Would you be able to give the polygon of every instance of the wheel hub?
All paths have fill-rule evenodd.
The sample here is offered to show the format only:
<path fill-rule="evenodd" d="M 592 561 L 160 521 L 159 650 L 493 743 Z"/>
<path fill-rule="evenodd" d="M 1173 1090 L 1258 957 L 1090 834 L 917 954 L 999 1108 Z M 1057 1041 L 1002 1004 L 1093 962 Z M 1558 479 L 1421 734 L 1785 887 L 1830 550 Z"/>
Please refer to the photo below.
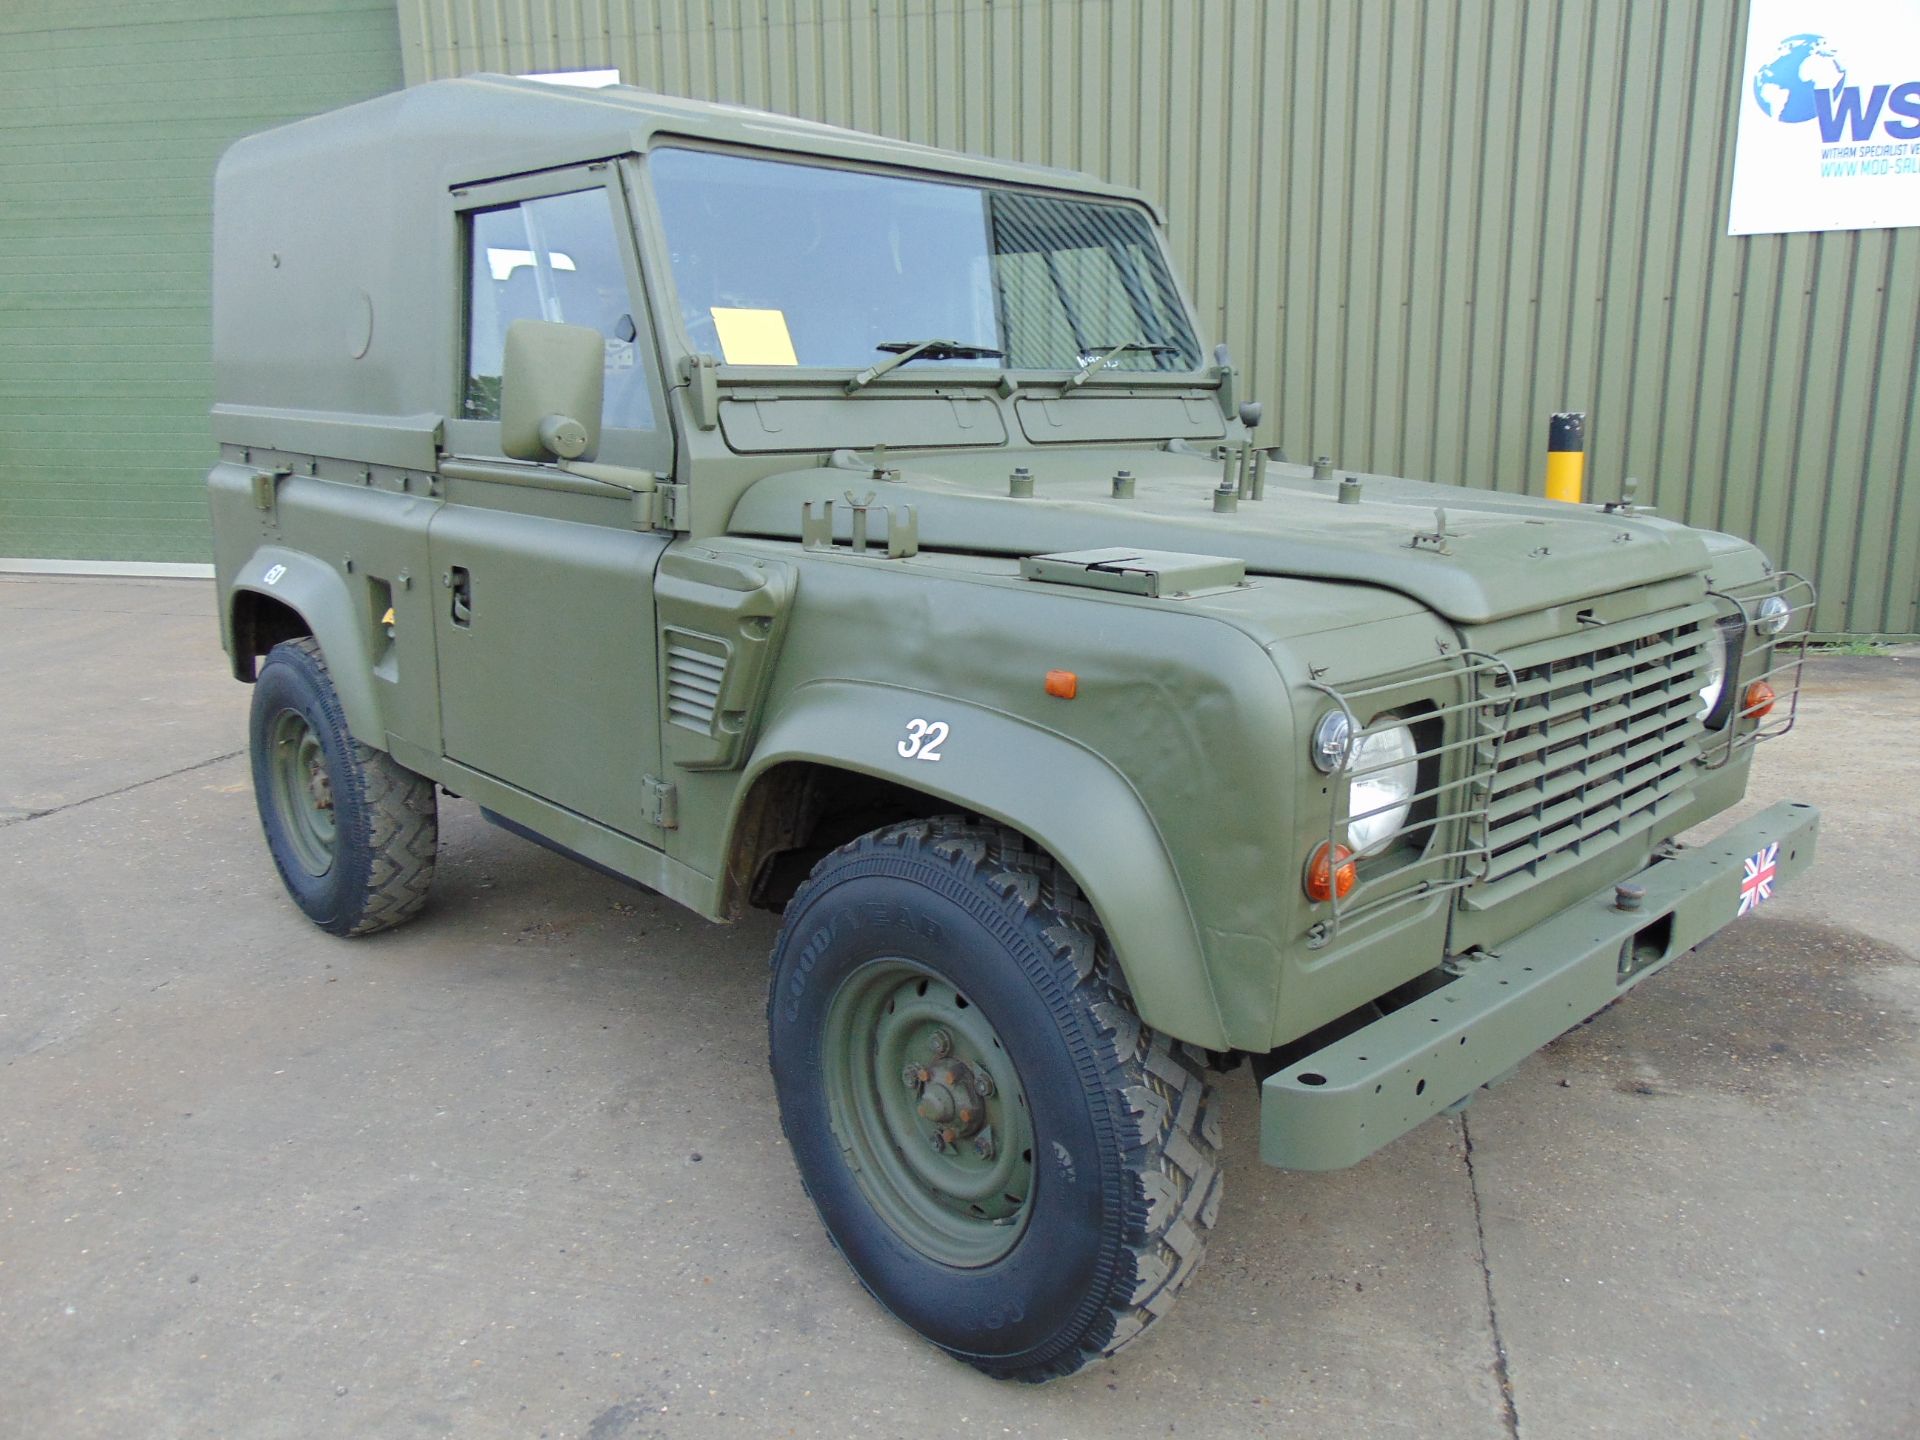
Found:
<path fill-rule="evenodd" d="M 910 1066 L 906 1072 L 909 1089 L 918 1096 L 917 1114 L 933 1128 L 932 1135 L 942 1142 L 933 1148 L 945 1149 L 960 1139 L 970 1139 L 982 1133 L 986 1125 L 986 1099 L 993 1091 L 987 1072 L 964 1060 L 946 1059 L 927 1066 Z"/>
<path fill-rule="evenodd" d="M 943 1264 L 986 1265 L 1007 1252 L 1022 1232 L 1033 1181 L 1033 1124 L 1011 1059 L 991 1024 L 952 984 L 904 958 L 873 961 L 843 981 L 830 1007 L 824 1059 L 833 1123 L 857 1180 L 876 1211 L 905 1239 Z"/>
<path fill-rule="evenodd" d="M 336 816 L 330 771 L 319 735 L 301 712 L 286 708 L 273 719 L 270 732 L 269 768 L 273 799 L 293 861 L 310 876 L 324 876 L 332 867 L 337 841 Z"/>

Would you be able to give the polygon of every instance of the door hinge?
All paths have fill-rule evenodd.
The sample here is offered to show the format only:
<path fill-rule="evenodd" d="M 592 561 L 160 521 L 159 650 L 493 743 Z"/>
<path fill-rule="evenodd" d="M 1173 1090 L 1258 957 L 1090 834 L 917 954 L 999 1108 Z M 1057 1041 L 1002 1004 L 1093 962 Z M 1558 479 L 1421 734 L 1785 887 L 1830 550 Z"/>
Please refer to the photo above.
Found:
<path fill-rule="evenodd" d="M 679 483 L 662 483 L 655 489 L 655 528 L 676 531 L 685 531 L 690 529 L 689 505 L 686 485 Z"/>
<path fill-rule="evenodd" d="M 677 829 L 677 789 L 672 783 L 649 776 L 643 779 L 645 819 L 651 824 L 664 830 Z"/>

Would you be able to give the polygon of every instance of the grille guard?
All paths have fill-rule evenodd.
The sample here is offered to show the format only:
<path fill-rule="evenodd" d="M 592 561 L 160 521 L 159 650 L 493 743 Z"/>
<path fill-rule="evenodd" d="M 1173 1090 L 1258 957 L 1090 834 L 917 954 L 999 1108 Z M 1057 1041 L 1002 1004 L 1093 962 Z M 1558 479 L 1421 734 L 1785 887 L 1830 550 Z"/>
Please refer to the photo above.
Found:
<path fill-rule="evenodd" d="M 1323 948 L 1352 927 L 1413 903 L 1457 891 L 1469 906 L 1485 908 L 1670 818 L 1684 808 L 1696 769 L 1720 769 L 1742 750 L 1794 728 L 1816 595 L 1812 583 L 1796 572 L 1780 571 L 1689 605 L 1522 647 L 1509 657 L 1470 648 L 1354 684 L 1312 683 L 1311 687 L 1340 710 L 1349 725 L 1349 757 L 1366 737 L 1413 722 L 1417 779 L 1405 832 L 1421 844 L 1357 862 L 1358 880 L 1345 897 L 1335 891 L 1305 936 L 1309 950 Z M 1689 704 L 1715 642 L 1715 615 L 1739 625 L 1739 652 L 1729 667 L 1730 711 L 1722 730 L 1702 728 Z M 1358 821 L 1398 808 L 1396 803 L 1350 812 L 1351 781 L 1406 763 L 1398 758 L 1332 771 L 1325 841 L 1331 856 Z M 1787 628 L 1777 637 L 1760 636 L 1755 625 L 1761 603 L 1777 593 L 1788 602 Z M 1748 687 L 1763 679 L 1777 696 L 1770 715 L 1755 724 L 1738 714 Z M 1427 721 L 1433 743 L 1417 743 Z M 1530 817 L 1540 823 L 1538 836 L 1526 832 Z"/>

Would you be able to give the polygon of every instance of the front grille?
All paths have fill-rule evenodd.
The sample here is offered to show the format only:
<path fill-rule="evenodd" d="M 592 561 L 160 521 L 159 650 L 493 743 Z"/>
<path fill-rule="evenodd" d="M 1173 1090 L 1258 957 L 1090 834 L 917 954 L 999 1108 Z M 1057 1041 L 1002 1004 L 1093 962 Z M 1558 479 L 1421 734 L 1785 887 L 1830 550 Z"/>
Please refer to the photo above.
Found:
<path fill-rule="evenodd" d="M 1649 829 L 1682 809 L 1704 730 L 1697 716 L 1716 610 L 1710 601 L 1681 609 L 1585 630 L 1504 653 L 1505 670 L 1482 680 L 1483 694 L 1505 712 L 1502 732 L 1494 746 L 1485 810 L 1474 814 L 1487 867 L 1464 899 L 1474 908 L 1486 908 Z"/>

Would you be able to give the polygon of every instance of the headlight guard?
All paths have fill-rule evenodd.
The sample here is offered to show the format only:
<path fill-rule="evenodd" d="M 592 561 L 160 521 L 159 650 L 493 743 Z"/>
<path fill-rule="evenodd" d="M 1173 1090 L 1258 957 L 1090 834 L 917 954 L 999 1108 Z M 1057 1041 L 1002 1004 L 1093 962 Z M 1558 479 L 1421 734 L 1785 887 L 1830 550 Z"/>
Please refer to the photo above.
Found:
<path fill-rule="evenodd" d="M 1318 913 L 1310 916 L 1305 941 L 1311 950 L 1328 944 L 1349 925 L 1385 916 L 1405 905 L 1430 902 L 1472 884 L 1485 865 L 1484 848 L 1473 839 L 1467 813 L 1490 781 L 1514 670 L 1499 657 L 1470 648 L 1443 649 L 1439 655 L 1356 683 L 1313 682 L 1311 689 L 1332 706 L 1312 713 L 1304 740 L 1310 768 L 1324 798 L 1324 821 L 1301 852 L 1302 872 L 1310 881 L 1312 856 L 1351 856 L 1343 868 L 1355 876 L 1348 886 L 1304 886 Z"/>

